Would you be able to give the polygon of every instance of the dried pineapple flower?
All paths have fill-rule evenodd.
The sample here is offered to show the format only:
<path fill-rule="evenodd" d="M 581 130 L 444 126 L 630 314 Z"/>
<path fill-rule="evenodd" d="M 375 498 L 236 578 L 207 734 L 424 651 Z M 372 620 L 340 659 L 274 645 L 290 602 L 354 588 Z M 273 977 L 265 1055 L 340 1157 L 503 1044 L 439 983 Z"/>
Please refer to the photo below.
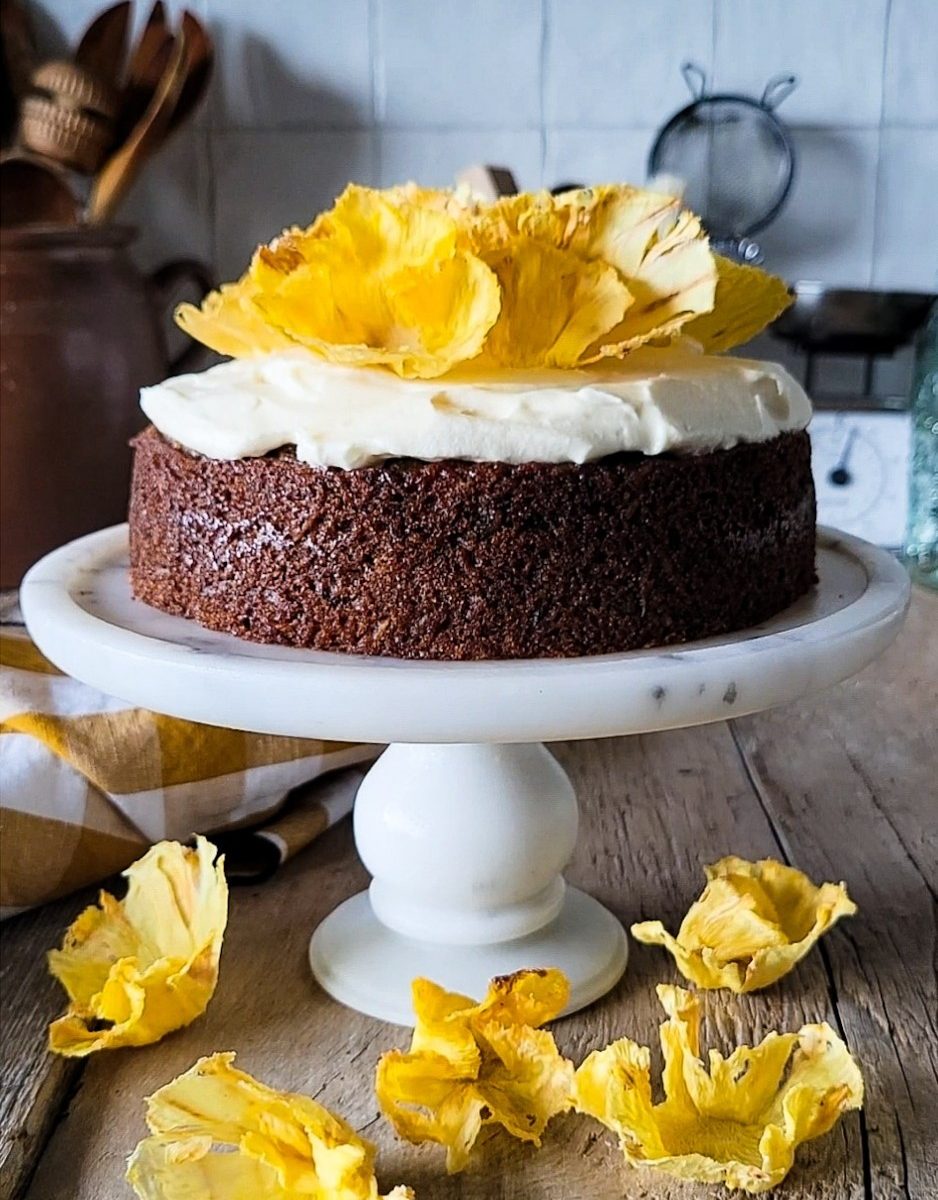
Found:
<path fill-rule="evenodd" d="M 347 1124 L 307 1096 L 275 1091 L 233 1067 L 234 1053 L 221 1053 L 199 1060 L 191 1069 L 148 1097 L 147 1123 L 152 1135 L 140 1141 L 128 1163 L 127 1178 L 141 1200 L 325 1200 L 380 1200 L 374 1173 L 374 1149 Z M 383 1200 L 415 1200 L 411 1189 L 398 1186 Z"/>
<path fill-rule="evenodd" d="M 96 1050 L 150 1044 L 202 1015 L 215 990 L 221 946 L 227 919 L 228 894 L 221 856 L 214 863 L 216 847 L 200 836 L 193 850 L 174 842 L 160 842 L 124 872 L 129 882 L 123 902 L 101 891 L 99 905 L 86 908 L 67 931 L 62 948 L 48 953 L 50 971 L 65 987 L 70 1001 L 67 1013 L 49 1026 L 50 1050 L 68 1056 L 84 1056 Z"/>
<path fill-rule="evenodd" d="M 673 956 L 682 976 L 703 988 L 728 988 L 737 993 L 755 991 L 774 983 L 794 967 L 840 917 L 855 914 L 856 906 L 849 898 L 844 884 L 825 883 L 817 888 L 804 873 L 771 859 L 754 862 L 731 856 L 705 868 L 708 883 L 683 920 L 676 938 L 667 932 L 659 920 L 633 925 L 631 932 L 641 943 L 663 945 Z"/>
<path fill-rule="evenodd" d="M 490 252 L 485 259 L 498 277 L 503 297 L 502 314 L 489 335 L 479 363 L 489 366 L 566 368 L 580 364 L 600 331 L 609 329 L 618 323 L 632 298 L 613 268 L 599 261 L 584 261 L 572 253 L 535 240 L 516 239 L 498 251 Z"/>
<path fill-rule="evenodd" d="M 543 201 L 536 212 L 514 217 L 522 227 L 565 245 L 588 259 L 605 261 L 617 269 L 633 298 L 619 327 L 606 332 L 595 348 L 600 356 L 620 355 L 648 341 L 668 341 L 678 334 L 690 334 L 710 353 L 721 352 L 748 341 L 792 303 L 784 282 L 754 267 L 734 263 L 712 252 L 698 218 L 680 207 L 679 199 L 624 185 L 605 186 L 575 190 L 553 199 L 554 211 L 546 211 Z"/>
<path fill-rule="evenodd" d="M 376 1090 L 379 1105 L 400 1135 L 415 1144 L 431 1140 L 447 1147 L 447 1171 L 461 1171 L 484 1124 L 497 1123 L 517 1138 L 540 1145 L 540 1138 L 550 1118 L 570 1107 L 573 1065 L 560 1056 L 551 1034 L 536 1027 L 556 1017 L 568 1003 L 569 985 L 560 970 L 524 970 L 492 981 L 482 1003 L 445 990 L 426 979 L 413 982 L 413 999 L 416 1021 L 410 1052 L 393 1050 L 383 1055 L 377 1067 Z"/>
<path fill-rule="evenodd" d="M 479 205 L 463 219 L 476 252 L 495 270 L 502 288 L 502 313 L 486 344 L 483 359 L 502 366 L 544 365 L 572 368 L 606 356 L 620 355 L 649 341 L 667 338 L 696 315 L 711 310 L 716 282 L 716 266 L 699 222 L 673 199 L 628 186 L 609 186 L 571 191 L 556 198 L 546 193 L 507 197 L 490 205 Z"/>
<path fill-rule="evenodd" d="M 648 342 L 667 343 L 680 334 L 690 334 L 709 352 L 725 351 L 748 340 L 778 316 L 792 301 L 782 281 L 753 267 L 733 263 L 713 253 L 698 218 L 682 208 L 678 199 L 625 185 L 606 185 L 574 190 L 555 197 L 547 193 L 506 197 L 494 203 L 454 210 L 455 218 L 469 227 L 472 244 L 483 259 L 494 266 L 499 255 L 516 256 L 518 246 L 532 241 L 561 251 L 569 263 L 614 269 L 625 292 L 625 309 L 614 323 L 609 320 L 614 310 L 610 300 L 585 314 L 570 310 L 581 331 L 592 325 L 592 338 L 577 358 L 557 356 L 559 365 L 573 366 L 610 356 L 620 356 Z M 503 289 L 502 314 L 486 346 L 487 355 L 502 325 L 521 320 L 525 308 L 546 309 L 555 283 L 545 269 L 539 295 L 534 281 L 529 279 L 525 290 L 506 282 L 504 272 L 495 267 Z M 514 366 L 510 345 L 491 356 Z M 561 304 L 566 312 L 569 302 L 561 295 Z"/>
<path fill-rule="evenodd" d="M 238 283 L 223 284 L 219 290 L 209 293 L 199 308 L 189 304 L 180 305 L 175 314 L 177 322 L 189 335 L 217 352 L 237 358 L 247 357 L 296 349 L 296 344 L 286 333 L 270 324 L 256 303 L 262 291 L 247 273 Z"/>
<path fill-rule="evenodd" d="M 599 1120 L 617 1134 L 627 1163 L 659 1168 L 680 1178 L 759 1193 L 778 1185 L 790 1171 L 798 1145 L 830 1131 L 842 1113 L 862 1106 L 863 1077 L 843 1042 L 826 1023 L 804 1025 L 798 1033 L 769 1033 L 757 1047 L 739 1046 L 726 1058 L 711 1049 L 708 1068 L 701 1059 L 699 1049 L 700 1003 L 682 988 L 660 985 L 656 991 L 670 1019 L 661 1026 L 664 1101 L 655 1105 L 652 1099 L 649 1049 L 624 1038 L 590 1055 L 575 1074 L 575 1108 Z"/>
<path fill-rule="evenodd" d="M 793 301 L 788 289 L 782 280 L 755 267 L 736 263 L 717 254 L 715 258 L 718 274 L 714 306 L 711 312 L 696 317 L 683 326 L 682 333 L 698 342 L 706 353 L 720 353 L 748 341 L 779 316 Z"/>
<path fill-rule="evenodd" d="M 756 269 L 714 256 L 699 220 L 675 198 L 620 184 L 578 189 L 556 197 L 545 192 L 504 197 L 490 204 L 464 190 L 429 189 L 407 184 L 380 191 L 350 185 L 332 208 L 306 229 L 293 228 L 257 251 L 244 277 L 210 294 L 200 307 L 181 305 L 176 319 L 189 334 L 221 353 L 242 357 L 304 348 L 334 363 L 387 367 L 405 377 L 434 378 L 470 359 L 485 367 L 578 367 L 610 356 L 621 357 L 645 343 L 665 344 L 686 333 L 709 351 L 721 351 L 747 341 L 790 303 L 784 283 Z"/>
<path fill-rule="evenodd" d="M 576 214 L 576 229 L 570 241 L 591 259 L 598 257 L 616 267 L 634 297 L 621 322 L 598 339 L 594 357 L 616 356 L 649 342 L 670 338 L 695 316 L 712 310 L 717 279 L 714 257 L 698 218 L 681 207 L 677 199 L 630 187 L 607 186 L 567 194 L 566 199 Z"/>
<path fill-rule="evenodd" d="M 209 296 L 200 309 L 184 304 L 177 312 L 178 323 L 193 336 L 221 353 L 240 356 L 304 347 L 332 362 L 363 366 L 386 365 L 402 376 L 434 377 L 478 353 L 500 310 L 499 286 L 493 272 L 461 242 L 456 222 L 425 192 L 408 196 L 403 188 L 384 193 L 350 185 L 332 208 L 306 230 L 292 229 L 257 252 L 245 277 Z"/>

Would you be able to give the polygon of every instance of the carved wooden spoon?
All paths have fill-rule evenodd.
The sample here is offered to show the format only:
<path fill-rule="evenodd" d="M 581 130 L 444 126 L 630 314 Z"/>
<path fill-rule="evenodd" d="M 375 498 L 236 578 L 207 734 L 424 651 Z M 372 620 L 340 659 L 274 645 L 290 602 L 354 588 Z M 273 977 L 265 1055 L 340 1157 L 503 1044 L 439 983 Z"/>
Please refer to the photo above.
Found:
<path fill-rule="evenodd" d="M 187 75 L 188 59 L 186 35 L 183 29 L 176 38 L 172 55 L 158 87 L 148 107 L 128 138 L 108 160 L 94 181 L 87 209 L 87 220 L 93 224 L 103 223 L 109 219 L 139 173 L 141 168 L 165 138 Z"/>

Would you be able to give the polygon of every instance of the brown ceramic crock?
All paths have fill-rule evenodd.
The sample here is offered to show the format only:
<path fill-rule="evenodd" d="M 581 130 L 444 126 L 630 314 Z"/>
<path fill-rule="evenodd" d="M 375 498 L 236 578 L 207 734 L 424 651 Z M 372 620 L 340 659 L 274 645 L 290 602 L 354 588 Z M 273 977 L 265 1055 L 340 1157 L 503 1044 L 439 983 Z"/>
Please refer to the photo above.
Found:
<path fill-rule="evenodd" d="M 173 261 L 146 278 L 135 267 L 127 250 L 136 233 L 131 227 L 69 228 L 33 226 L 0 230 L 0 577 L 2 587 L 17 587 L 25 570 L 45 552 L 83 533 L 121 521 L 125 518 L 131 457 L 128 441 L 144 422 L 138 406 L 139 388 L 196 365 L 202 349 L 194 345 L 170 362 L 166 342 L 167 313 L 184 284 L 194 285 L 200 297 L 212 286 L 207 269 L 194 260 Z"/>

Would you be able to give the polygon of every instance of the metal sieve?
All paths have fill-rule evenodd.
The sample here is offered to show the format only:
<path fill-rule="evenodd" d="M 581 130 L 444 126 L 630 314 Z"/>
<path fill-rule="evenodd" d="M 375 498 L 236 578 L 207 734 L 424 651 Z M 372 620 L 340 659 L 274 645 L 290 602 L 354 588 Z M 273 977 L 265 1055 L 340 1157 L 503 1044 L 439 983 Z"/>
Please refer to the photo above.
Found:
<path fill-rule="evenodd" d="M 706 94 L 704 70 L 692 63 L 685 63 L 681 69 L 694 100 L 674 115 L 661 129 L 649 153 L 648 176 L 670 176 L 682 181 L 686 205 L 701 216 L 717 250 L 749 262 L 761 261 L 761 250 L 750 236 L 767 226 L 783 207 L 794 180 L 795 158 L 790 132 L 773 111 L 798 85 L 794 74 L 779 75 L 769 80 L 760 99 L 733 93 Z"/>

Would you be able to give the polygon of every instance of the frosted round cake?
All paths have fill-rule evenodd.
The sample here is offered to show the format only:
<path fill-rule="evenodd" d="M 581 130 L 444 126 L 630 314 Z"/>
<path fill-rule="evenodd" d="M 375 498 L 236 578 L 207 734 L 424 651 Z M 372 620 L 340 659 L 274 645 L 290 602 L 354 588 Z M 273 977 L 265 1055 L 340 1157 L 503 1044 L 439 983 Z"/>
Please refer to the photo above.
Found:
<path fill-rule="evenodd" d="M 692 228 L 685 236 L 696 257 L 687 263 L 678 322 L 672 293 L 647 298 L 648 278 L 623 273 L 618 239 L 616 269 L 578 250 L 549 291 L 549 316 L 528 318 L 552 326 L 534 351 L 514 349 L 527 335 L 511 305 L 533 299 L 511 272 L 533 252 L 544 272 L 571 234 L 556 235 L 550 252 L 513 217 L 498 258 L 480 233 L 459 249 L 467 226 L 421 196 L 383 198 L 380 252 L 417 213 L 454 224 L 452 246 L 421 284 L 382 281 L 363 299 L 359 328 L 343 330 L 358 293 L 341 294 L 342 254 L 360 254 L 369 237 L 327 223 L 291 233 L 257 256 L 248 277 L 182 319 L 197 337 L 236 357 L 201 374 L 169 380 L 141 394 L 151 427 L 137 438 L 130 518 L 132 587 L 139 600 L 215 629 L 253 640 L 359 654 L 457 660 L 593 655 L 691 640 L 753 625 L 789 605 L 814 582 L 815 508 L 807 433 L 811 404 L 781 366 L 705 352 L 751 330 L 764 275 L 745 276 L 749 308 L 719 286 L 752 268 L 722 267 Z M 468 321 L 442 337 L 429 325 L 445 307 L 437 293 L 444 271 L 461 272 L 458 286 L 442 297 Z M 537 214 L 580 214 L 579 202 L 528 197 Z M 631 331 L 627 346 L 597 342 L 597 310 L 616 336 Z M 638 269 L 662 241 L 660 223 L 650 228 Z M 582 204 L 598 227 L 595 189 Z M 490 270 L 499 290 L 492 312 L 489 281 L 479 271 Z M 714 261 L 709 294 L 698 280 Z M 610 188 L 618 200 L 649 194 Z M 639 301 L 649 312 L 626 325 Z M 472 322 L 485 327 L 476 347 Z M 414 328 L 402 333 L 402 309 Z"/>

